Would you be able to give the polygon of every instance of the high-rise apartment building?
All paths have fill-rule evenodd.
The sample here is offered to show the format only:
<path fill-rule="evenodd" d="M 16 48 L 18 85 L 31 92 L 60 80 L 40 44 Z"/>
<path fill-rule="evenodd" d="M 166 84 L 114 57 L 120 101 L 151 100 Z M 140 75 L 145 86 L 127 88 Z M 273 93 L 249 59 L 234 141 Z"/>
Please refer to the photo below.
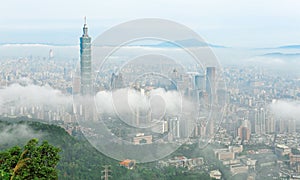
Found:
<path fill-rule="evenodd" d="M 249 141 L 251 133 L 251 125 L 249 121 L 248 120 L 244 120 L 240 127 L 237 130 L 237 134 L 242 141 Z"/>
<path fill-rule="evenodd" d="M 266 113 L 264 108 L 260 108 L 255 110 L 255 116 L 254 123 L 255 133 L 258 134 L 265 134 L 266 132 Z"/>

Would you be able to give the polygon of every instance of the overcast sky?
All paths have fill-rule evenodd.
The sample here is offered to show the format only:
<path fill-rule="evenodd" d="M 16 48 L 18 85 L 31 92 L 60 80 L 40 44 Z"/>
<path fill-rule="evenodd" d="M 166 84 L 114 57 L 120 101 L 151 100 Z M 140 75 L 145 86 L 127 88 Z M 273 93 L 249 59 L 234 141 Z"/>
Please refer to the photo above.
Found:
<path fill-rule="evenodd" d="M 300 0 L 254 0 L 248 1 L 226 0 L 195 0 L 191 1 L 187 0 L 153 0 L 149 1 L 141 0 L 108 0 L 104 1 L 96 0 L 41 0 L 8 0 L 1 3 L 0 10 L 0 43 L 42 43 L 65 44 L 78 44 L 78 38 L 81 34 L 82 29 L 83 17 L 87 15 L 91 36 L 95 37 L 112 26 L 127 21 L 140 18 L 162 18 L 171 20 L 186 25 L 194 30 L 207 41 L 211 43 L 233 47 L 274 47 L 283 45 L 300 44 Z"/>

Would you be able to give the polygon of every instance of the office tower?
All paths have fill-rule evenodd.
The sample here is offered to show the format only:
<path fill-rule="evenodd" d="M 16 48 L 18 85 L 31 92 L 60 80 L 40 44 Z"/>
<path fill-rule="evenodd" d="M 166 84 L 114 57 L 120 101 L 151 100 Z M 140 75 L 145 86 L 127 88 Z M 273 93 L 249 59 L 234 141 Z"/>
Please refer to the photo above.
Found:
<path fill-rule="evenodd" d="M 203 75 L 198 74 L 196 75 L 195 76 L 195 89 L 203 92 L 204 90 L 205 92 L 205 76 Z"/>
<path fill-rule="evenodd" d="M 85 96 L 86 95 L 91 95 L 92 93 L 92 71 L 91 52 L 91 37 L 88 36 L 88 30 L 86 22 L 86 18 L 85 21 L 83 29 L 83 34 L 81 38 L 80 36 L 80 59 L 81 79 L 81 95 Z"/>
<path fill-rule="evenodd" d="M 111 87 L 112 91 L 114 89 L 122 88 L 123 86 L 123 80 L 122 73 L 113 73 L 111 79 Z"/>
<path fill-rule="evenodd" d="M 214 67 L 207 67 L 206 70 L 206 92 L 210 95 L 214 94 L 215 93 L 216 77 L 216 68 Z"/>
<path fill-rule="evenodd" d="M 214 111 L 215 106 L 211 106 L 213 105 L 217 102 L 216 95 L 216 91 L 215 87 L 216 83 L 216 68 L 214 67 L 207 67 L 206 70 L 206 92 L 208 96 L 207 102 L 204 104 L 208 104 L 213 110 L 211 111 Z M 212 116 L 211 117 L 209 120 L 207 132 L 209 136 L 209 137 L 213 137 L 215 133 L 215 118 L 216 117 Z"/>
<path fill-rule="evenodd" d="M 88 30 L 87 26 L 86 19 L 85 20 L 83 30 L 83 34 L 80 38 L 80 72 L 81 77 L 80 88 L 81 96 L 84 96 L 83 97 L 80 102 L 81 108 L 82 106 L 81 113 L 81 120 L 88 121 L 94 121 L 96 118 L 96 111 L 94 105 L 92 96 L 93 96 L 92 75 L 92 70 L 91 49 L 91 37 L 88 36 Z"/>

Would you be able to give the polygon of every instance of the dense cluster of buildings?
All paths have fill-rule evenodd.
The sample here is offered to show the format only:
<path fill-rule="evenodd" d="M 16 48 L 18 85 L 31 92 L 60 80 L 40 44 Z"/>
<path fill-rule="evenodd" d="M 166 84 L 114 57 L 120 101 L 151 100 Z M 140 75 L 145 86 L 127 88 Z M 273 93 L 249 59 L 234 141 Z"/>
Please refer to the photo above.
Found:
<path fill-rule="evenodd" d="M 160 161 L 158 162 L 159 166 L 166 167 L 170 166 L 179 167 L 183 167 L 188 169 L 191 170 L 201 166 L 204 164 L 204 160 L 203 157 L 192 158 L 188 158 L 184 156 L 177 156 L 172 159 L 169 159 L 165 161 Z"/>

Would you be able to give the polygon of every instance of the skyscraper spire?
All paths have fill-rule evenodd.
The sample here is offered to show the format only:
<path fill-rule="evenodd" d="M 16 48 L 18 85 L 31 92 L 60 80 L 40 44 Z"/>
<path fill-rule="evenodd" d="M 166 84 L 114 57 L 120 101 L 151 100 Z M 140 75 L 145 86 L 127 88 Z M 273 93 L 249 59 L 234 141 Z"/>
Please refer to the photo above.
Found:
<path fill-rule="evenodd" d="M 87 32 L 88 30 L 86 22 L 86 18 L 84 18 L 85 23 L 84 21 L 83 34 L 81 38 L 80 36 L 80 55 L 81 73 L 81 94 L 84 95 L 89 95 L 92 93 L 92 89 L 91 70 L 91 37 L 88 36 Z"/>
<path fill-rule="evenodd" d="M 93 104 L 93 98 L 94 92 L 93 88 L 92 75 L 92 68 L 91 47 L 91 37 L 88 36 L 88 30 L 86 20 L 86 18 L 84 18 L 83 34 L 80 38 L 80 61 L 81 81 L 81 86 L 80 88 L 81 92 L 81 96 L 84 97 L 81 102 L 83 119 L 82 120 L 86 121 L 91 120 L 95 120 L 95 112 Z"/>
<path fill-rule="evenodd" d="M 83 33 L 83 37 L 88 37 L 88 31 L 86 19 L 86 15 L 84 18 L 84 22 Z"/>

